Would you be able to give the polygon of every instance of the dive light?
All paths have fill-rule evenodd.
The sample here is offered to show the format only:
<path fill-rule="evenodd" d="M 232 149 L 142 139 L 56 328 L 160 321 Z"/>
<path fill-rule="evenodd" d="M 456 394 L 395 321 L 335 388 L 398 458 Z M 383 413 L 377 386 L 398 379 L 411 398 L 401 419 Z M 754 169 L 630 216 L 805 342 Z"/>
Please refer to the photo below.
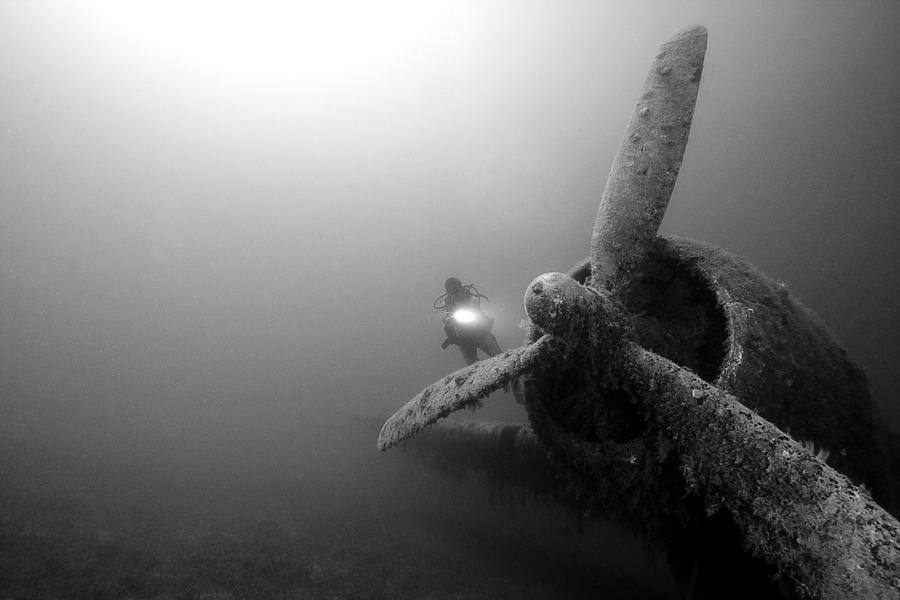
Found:
<path fill-rule="evenodd" d="M 453 314 L 453 319 L 458 323 L 464 325 L 468 324 L 473 323 L 478 320 L 478 316 L 475 311 L 467 308 L 462 308 L 457 310 Z"/>

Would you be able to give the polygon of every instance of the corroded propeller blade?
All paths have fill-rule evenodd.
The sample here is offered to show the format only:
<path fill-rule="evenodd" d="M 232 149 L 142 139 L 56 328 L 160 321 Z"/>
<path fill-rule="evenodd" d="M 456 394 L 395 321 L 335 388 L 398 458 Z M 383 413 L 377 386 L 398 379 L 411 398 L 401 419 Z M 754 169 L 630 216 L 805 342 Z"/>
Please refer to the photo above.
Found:
<path fill-rule="evenodd" d="M 386 450 L 456 410 L 474 404 L 500 388 L 510 383 L 516 378 L 532 370 L 543 358 L 552 342 L 551 336 L 544 336 L 534 343 L 512 350 L 461 369 L 428 386 L 406 404 L 386 421 L 379 435 L 378 446 L 379 450 Z"/>
<path fill-rule="evenodd" d="M 637 105 L 626 130 L 626 134 L 615 159 L 602 197 L 593 231 L 591 251 L 592 285 L 615 291 L 627 284 L 654 242 L 674 187 L 687 143 L 697 96 L 707 42 L 707 32 L 704 26 L 695 26 L 679 31 L 662 44 L 645 82 Z"/>

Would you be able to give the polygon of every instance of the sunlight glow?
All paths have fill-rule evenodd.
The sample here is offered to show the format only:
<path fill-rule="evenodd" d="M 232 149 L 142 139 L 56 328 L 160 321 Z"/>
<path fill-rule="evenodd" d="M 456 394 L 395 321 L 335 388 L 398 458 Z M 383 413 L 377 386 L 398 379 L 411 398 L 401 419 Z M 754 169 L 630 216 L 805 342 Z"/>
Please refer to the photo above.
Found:
<path fill-rule="evenodd" d="M 351 77 L 370 77 L 398 65 L 421 51 L 422 46 L 449 34 L 466 3 L 446 0 L 258 0 L 82 0 L 94 21 L 110 31 L 158 56 L 222 77 L 251 82 L 292 82 L 311 85 L 325 85 Z"/>

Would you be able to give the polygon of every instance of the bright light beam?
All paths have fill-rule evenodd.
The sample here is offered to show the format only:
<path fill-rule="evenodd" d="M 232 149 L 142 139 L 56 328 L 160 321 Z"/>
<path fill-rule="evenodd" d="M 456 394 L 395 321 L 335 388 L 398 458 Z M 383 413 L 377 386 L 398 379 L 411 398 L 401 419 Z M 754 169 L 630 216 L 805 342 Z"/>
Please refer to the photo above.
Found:
<path fill-rule="evenodd" d="M 467 309 L 459 309 L 454 312 L 453 316 L 456 321 L 462 324 L 466 324 L 471 323 L 475 321 L 477 317 L 474 311 Z"/>

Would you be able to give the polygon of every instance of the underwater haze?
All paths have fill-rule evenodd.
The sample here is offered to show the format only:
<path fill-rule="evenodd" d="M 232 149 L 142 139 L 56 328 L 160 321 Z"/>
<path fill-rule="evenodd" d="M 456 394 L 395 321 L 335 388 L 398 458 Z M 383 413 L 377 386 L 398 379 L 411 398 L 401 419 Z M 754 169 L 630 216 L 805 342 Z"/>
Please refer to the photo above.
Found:
<path fill-rule="evenodd" d="M 742 256 L 788 287 L 827 324 L 869 376 L 871 390 L 892 430 L 900 430 L 900 5 L 892 0 L 618 2 L 526 0 L 278 2 L 0 0 L 0 595 L 5 598 L 453 598 L 677 598 L 678 592 L 661 559 L 621 527 L 599 520 L 580 532 L 566 508 L 492 497 L 476 473 L 458 482 L 399 450 L 379 453 L 375 445 L 380 422 L 428 384 L 465 365 L 457 348 L 440 349 L 444 336 L 433 301 L 450 275 L 479 286 L 504 349 L 522 343 L 523 291 L 535 275 L 566 270 L 588 254 L 596 206 L 655 50 L 672 32 L 695 23 L 709 28 L 709 44 L 689 143 L 662 232 L 715 243 Z M 468 418 L 526 420 L 511 394 L 498 393 Z"/>

